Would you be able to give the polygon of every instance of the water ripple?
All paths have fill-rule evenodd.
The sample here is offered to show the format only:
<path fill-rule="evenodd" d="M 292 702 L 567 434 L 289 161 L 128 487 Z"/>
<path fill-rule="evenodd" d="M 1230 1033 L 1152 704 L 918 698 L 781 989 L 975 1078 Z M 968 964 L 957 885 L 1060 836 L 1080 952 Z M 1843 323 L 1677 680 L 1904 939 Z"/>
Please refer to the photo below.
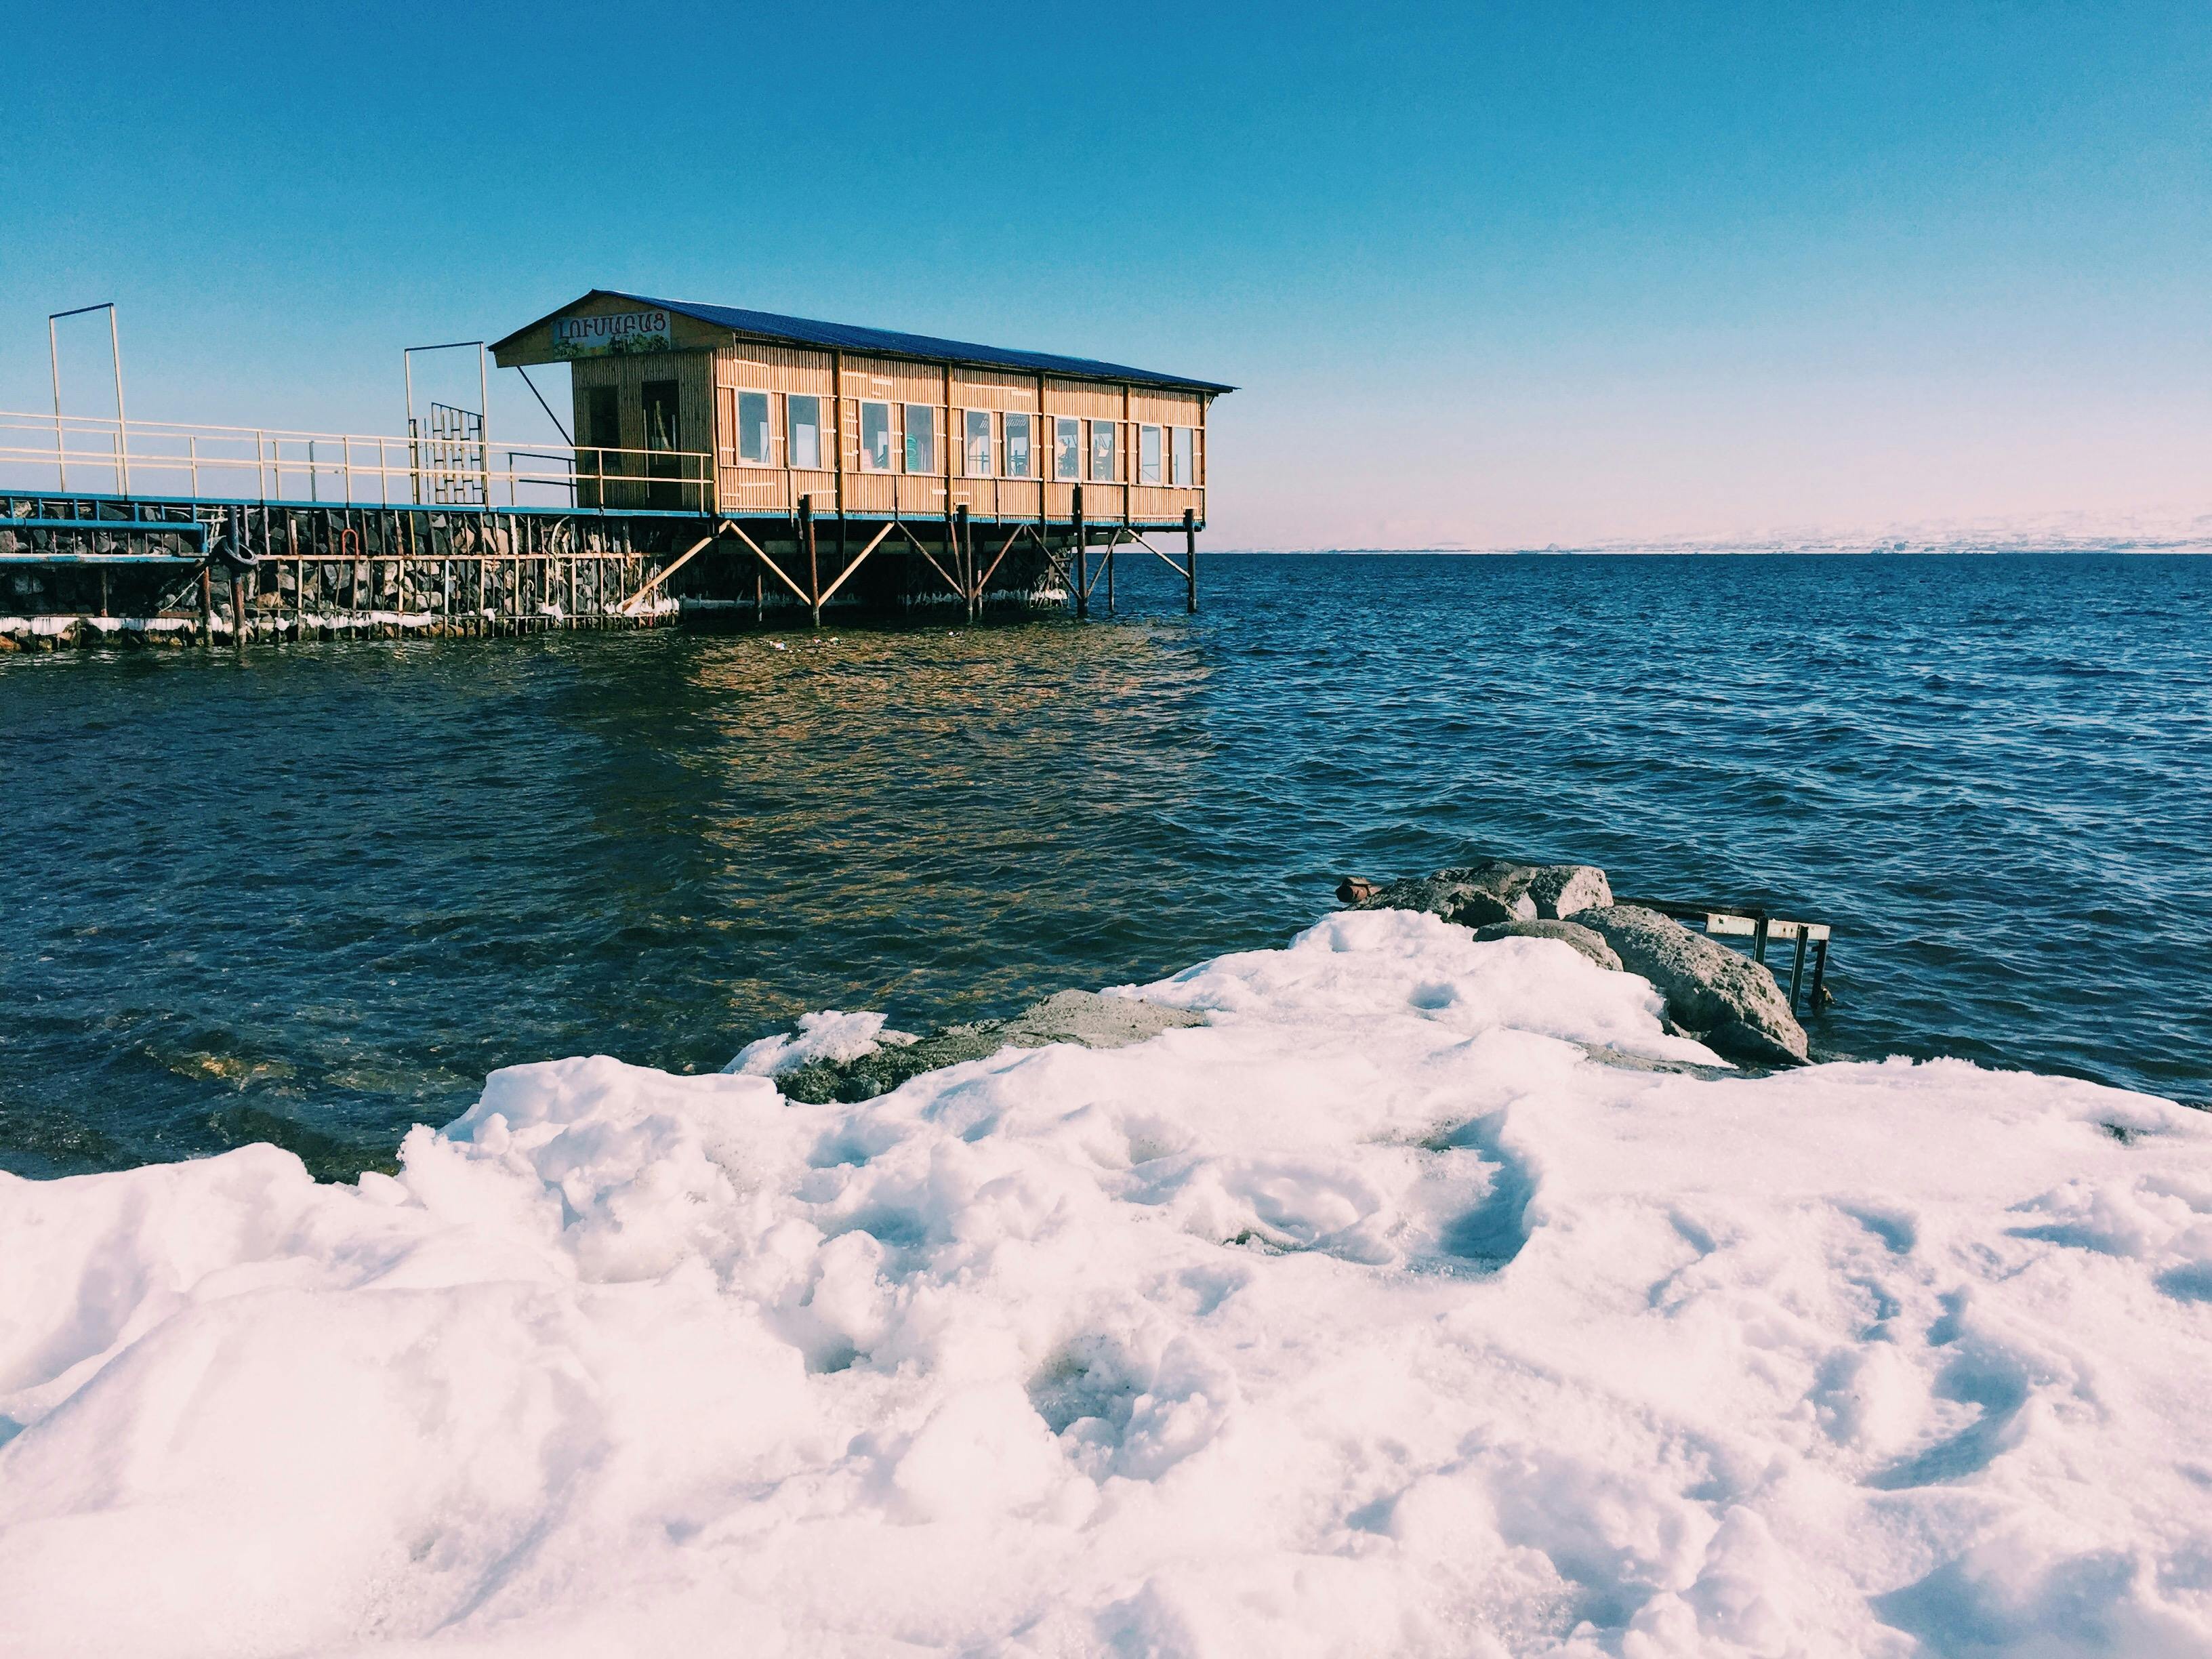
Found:
<path fill-rule="evenodd" d="M 1598 860 L 1626 890 L 1765 902 L 1835 922 L 1839 1005 L 1815 1036 L 1844 1053 L 1954 1053 L 2204 1098 L 2212 1045 L 2211 563 L 2185 558 L 1214 559 L 1200 618 L 1180 615 L 1180 590 L 1132 563 L 1121 621 L 783 636 L 640 635 L 0 661 L 0 890 L 12 922 L 0 951 L 0 1165 L 43 1174 L 205 1152 L 246 1133 L 290 1135 L 322 1169 L 383 1154 L 408 1122 L 453 1116 L 495 1065 L 592 1050 L 682 1069 L 716 1066 L 743 1041 L 808 1007 L 882 1006 L 907 1025 L 1005 1012 L 1051 989 L 1158 975 L 1223 950 L 1276 943 L 1324 910 L 1336 872 L 1420 870 L 1488 849 Z"/>

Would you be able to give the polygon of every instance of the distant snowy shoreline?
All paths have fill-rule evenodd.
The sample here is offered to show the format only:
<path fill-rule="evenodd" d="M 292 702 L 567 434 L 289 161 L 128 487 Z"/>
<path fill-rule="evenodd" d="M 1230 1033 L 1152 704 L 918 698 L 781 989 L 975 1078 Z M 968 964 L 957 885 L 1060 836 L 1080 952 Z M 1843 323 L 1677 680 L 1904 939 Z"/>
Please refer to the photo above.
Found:
<path fill-rule="evenodd" d="M 2151 1097 L 1951 1061 L 1832 1064 L 1753 1077 L 1662 1028 L 1654 992 L 1547 938 L 1485 942 L 1431 917 L 1383 909 L 1329 916 L 1285 948 L 1222 957 L 1141 992 L 1205 1019 L 1122 1048 L 1008 1048 L 856 1103 L 793 1103 L 763 1075 L 678 1076 L 590 1057 L 505 1069 L 453 1125 L 408 1135 L 398 1175 L 322 1186 L 276 1148 L 46 1182 L 0 1179 L 0 1651 L 223 1655 L 353 1651 L 395 1641 L 503 1653 L 1741 1655 L 2203 1651 L 2212 1645 L 2212 1118 Z"/>

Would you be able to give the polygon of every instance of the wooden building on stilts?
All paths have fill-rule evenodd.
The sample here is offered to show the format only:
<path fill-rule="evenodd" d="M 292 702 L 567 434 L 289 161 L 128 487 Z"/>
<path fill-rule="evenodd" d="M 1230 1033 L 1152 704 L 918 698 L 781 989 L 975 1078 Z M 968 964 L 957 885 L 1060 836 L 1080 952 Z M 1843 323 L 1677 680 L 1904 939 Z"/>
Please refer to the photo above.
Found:
<path fill-rule="evenodd" d="M 0 649 L 412 635 L 465 635 L 659 625 L 689 618 L 821 620 L 829 608 L 887 613 L 948 607 L 972 618 L 990 606 L 1113 608 L 1116 552 L 1155 554 L 1176 569 L 1193 611 L 1198 602 L 1197 532 L 1206 525 L 1211 403 L 1231 386 L 1111 363 L 597 289 L 497 342 L 408 348 L 406 433 L 379 436 L 126 419 L 118 348 L 115 416 L 64 416 L 57 358 L 53 412 L 0 411 Z M 561 443 L 493 435 L 489 361 L 518 370 L 565 363 L 572 381 Z M 417 411 L 415 354 L 473 350 L 477 408 L 433 401 Z M 531 382 L 530 392 L 558 425 L 557 404 Z"/>
<path fill-rule="evenodd" d="M 1112 605 L 1115 550 L 1146 550 L 1176 566 L 1197 605 L 1196 532 L 1205 526 L 1209 406 L 1229 386 L 1106 362 L 596 289 L 492 345 L 500 367 L 568 364 L 579 506 L 620 508 L 678 506 L 684 484 L 676 457 L 705 455 L 711 526 L 659 571 L 659 586 L 692 609 L 803 607 L 813 619 L 840 601 L 877 611 L 950 603 L 973 617 L 990 603 Z"/>

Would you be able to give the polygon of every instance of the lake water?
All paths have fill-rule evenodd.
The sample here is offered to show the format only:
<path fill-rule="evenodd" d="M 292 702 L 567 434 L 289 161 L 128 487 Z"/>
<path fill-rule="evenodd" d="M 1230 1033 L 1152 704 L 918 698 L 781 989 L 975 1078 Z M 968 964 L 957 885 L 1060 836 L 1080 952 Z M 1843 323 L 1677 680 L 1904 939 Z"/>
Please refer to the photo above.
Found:
<path fill-rule="evenodd" d="M 2081 1075 L 2203 1103 L 2212 1072 L 2212 559 L 2053 556 L 1225 557 L 1210 560 L 1196 618 L 1165 567 L 1126 563 L 1119 619 L 727 636 L 680 633 L 0 659 L 0 1166 L 39 1176 L 132 1164 L 276 1137 L 331 1172 L 386 1157 L 408 1124 L 449 1120 L 495 1066 L 595 1050 L 677 1070 L 718 1067 L 744 1042 L 810 1007 L 884 1007 L 907 1029 L 1012 1010 L 1054 989 L 1153 977 L 1226 950 L 1279 943 L 1328 909 L 1340 874 L 1408 874 L 1491 852 L 1600 862 L 1625 893 L 1759 902 L 1835 924 L 1834 1009 L 1810 1026 L 1830 1053 L 1938 1054 Z"/>

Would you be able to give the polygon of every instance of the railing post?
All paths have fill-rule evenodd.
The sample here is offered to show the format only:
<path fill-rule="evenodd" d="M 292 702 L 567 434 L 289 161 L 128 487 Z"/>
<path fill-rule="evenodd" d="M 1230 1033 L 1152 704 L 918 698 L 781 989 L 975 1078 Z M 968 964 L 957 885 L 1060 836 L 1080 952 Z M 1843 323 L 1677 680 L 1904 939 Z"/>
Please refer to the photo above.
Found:
<path fill-rule="evenodd" d="M 49 316 L 50 362 L 52 368 L 55 428 L 57 443 L 58 490 L 67 494 L 65 437 L 58 378 L 58 338 L 54 317 Z"/>
<path fill-rule="evenodd" d="M 120 365 L 119 337 L 115 307 L 111 304 L 108 307 L 111 323 L 111 343 L 118 410 L 118 452 L 119 493 L 127 496 L 130 493 L 127 447 L 127 416 L 125 409 L 123 377 Z"/>

